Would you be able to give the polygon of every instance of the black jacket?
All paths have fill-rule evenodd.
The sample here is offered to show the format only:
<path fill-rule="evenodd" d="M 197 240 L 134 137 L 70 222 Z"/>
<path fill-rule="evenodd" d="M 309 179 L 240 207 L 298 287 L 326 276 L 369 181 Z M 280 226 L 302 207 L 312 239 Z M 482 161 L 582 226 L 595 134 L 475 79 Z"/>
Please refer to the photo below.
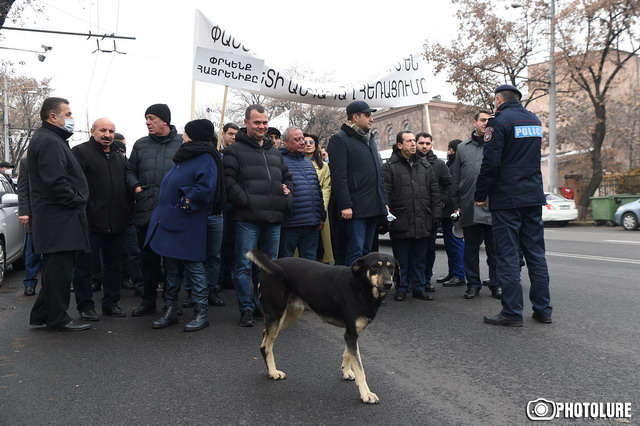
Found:
<path fill-rule="evenodd" d="M 182 143 L 182 137 L 172 125 L 170 132 L 166 137 L 160 138 L 150 135 L 138 139 L 135 143 L 128 161 L 127 182 L 132 191 L 139 186 L 143 188 L 142 192 L 135 194 L 134 222 L 140 226 L 146 226 L 157 203 L 158 194 L 161 182 L 165 175 L 174 166 L 173 157 Z"/>
<path fill-rule="evenodd" d="M 92 137 L 90 140 L 74 147 L 72 151 L 83 170 L 89 186 L 89 203 L 87 207 L 87 213 L 90 230 L 94 232 L 109 233 L 119 233 L 124 232 L 131 217 L 133 206 L 131 192 L 126 183 L 126 161 L 125 156 L 113 149 L 106 158 L 102 145 Z"/>
<path fill-rule="evenodd" d="M 442 205 L 443 216 L 451 209 L 451 213 L 450 211 L 447 216 L 450 216 L 452 211 L 451 207 L 452 203 L 452 180 L 450 171 L 445 162 L 437 157 L 431 149 L 426 156 L 419 151 L 419 155 L 425 157 L 430 164 L 431 164 L 439 186 Z"/>
<path fill-rule="evenodd" d="M 330 138 L 327 148 L 330 157 L 329 166 L 331 174 L 332 188 L 332 196 L 335 200 L 335 204 L 338 211 L 351 208 L 353 212 L 353 218 L 362 218 L 387 215 L 386 206 L 387 202 L 385 190 L 381 172 L 380 159 L 375 141 L 372 134 L 368 141 L 361 136 L 348 125 L 343 124 L 340 131 Z"/>
<path fill-rule="evenodd" d="M 86 211 L 89 191 L 83 171 L 69 147 L 67 140 L 73 134 L 47 122 L 43 122 L 42 127 L 35 131 L 28 148 L 28 169 L 32 218 L 32 225 L 34 253 L 45 254 L 67 251 L 90 251 Z"/>
<path fill-rule="evenodd" d="M 19 163 L 17 190 L 18 198 L 18 216 L 28 216 L 31 218 L 32 214 L 31 211 L 29 187 L 28 170 L 28 162 L 27 157 L 23 157 Z M 31 220 L 28 220 L 27 232 L 31 232 Z"/>
<path fill-rule="evenodd" d="M 382 167 L 390 212 L 397 218 L 390 223 L 389 232 L 392 239 L 424 238 L 430 236 L 432 231 L 433 220 L 441 218 L 442 208 L 439 186 L 433 168 L 424 157 L 416 155 L 412 157 L 410 161 L 403 156 L 396 149 L 389 159 Z"/>
<path fill-rule="evenodd" d="M 245 129 L 241 129 L 236 136 L 236 142 L 224 150 L 223 161 L 227 199 L 233 206 L 232 215 L 233 221 L 243 221 L 255 223 L 269 223 L 276 224 L 284 222 L 286 213 L 291 206 L 292 200 L 291 195 L 285 197 L 282 185 L 292 188 L 292 177 L 280 153 L 273 145 L 273 141 L 268 137 L 263 140 L 262 146 L 247 135 Z"/>

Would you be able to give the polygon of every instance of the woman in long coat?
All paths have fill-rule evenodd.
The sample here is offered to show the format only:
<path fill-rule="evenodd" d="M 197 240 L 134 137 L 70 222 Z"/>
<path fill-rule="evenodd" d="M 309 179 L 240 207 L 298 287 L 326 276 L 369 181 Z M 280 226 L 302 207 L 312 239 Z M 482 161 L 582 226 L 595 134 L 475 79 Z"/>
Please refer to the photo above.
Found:
<path fill-rule="evenodd" d="M 174 156 L 174 166 L 163 178 L 160 188 L 158 202 L 150 221 L 145 243 L 150 245 L 152 250 L 162 256 L 166 275 L 164 297 L 165 305 L 162 316 L 152 324 L 154 329 L 165 328 L 178 322 L 177 317 L 178 300 L 181 282 L 180 270 L 183 268 L 191 289 L 191 299 L 194 304 L 194 318 L 184 327 L 184 331 L 196 331 L 208 326 L 208 289 L 205 270 L 207 223 L 208 211 L 216 189 L 218 169 L 214 156 L 219 155 L 213 144 L 214 126 L 209 120 L 201 119 L 187 123 L 183 137 L 183 143 Z"/>

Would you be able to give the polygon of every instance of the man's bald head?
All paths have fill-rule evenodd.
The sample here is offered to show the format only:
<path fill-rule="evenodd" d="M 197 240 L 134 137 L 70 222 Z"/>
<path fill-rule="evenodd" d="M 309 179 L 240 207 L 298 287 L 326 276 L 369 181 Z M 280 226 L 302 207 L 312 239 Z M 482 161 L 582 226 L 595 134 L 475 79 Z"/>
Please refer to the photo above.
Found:
<path fill-rule="evenodd" d="M 92 138 L 102 145 L 104 151 L 110 151 L 110 145 L 113 143 L 115 131 L 115 125 L 112 121 L 107 118 L 98 118 L 93 124 L 90 131 Z"/>

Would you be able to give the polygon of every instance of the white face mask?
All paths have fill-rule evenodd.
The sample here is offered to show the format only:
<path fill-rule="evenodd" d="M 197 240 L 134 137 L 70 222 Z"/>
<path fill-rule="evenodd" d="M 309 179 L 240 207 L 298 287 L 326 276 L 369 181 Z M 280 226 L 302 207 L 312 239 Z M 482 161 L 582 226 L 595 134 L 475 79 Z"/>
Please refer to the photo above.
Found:
<path fill-rule="evenodd" d="M 6 169 L 4 172 L 5 175 L 7 175 L 11 176 L 12 172 L 11 169 Z"/>
<path fill-rule="evenodd" d="M 69 119 L 65 118 L 64 120 L 65 122 L 64 126 L 61 127 L 71 133 L 73 133 L 75 124 L 75 120 L 73 119 Z"/>

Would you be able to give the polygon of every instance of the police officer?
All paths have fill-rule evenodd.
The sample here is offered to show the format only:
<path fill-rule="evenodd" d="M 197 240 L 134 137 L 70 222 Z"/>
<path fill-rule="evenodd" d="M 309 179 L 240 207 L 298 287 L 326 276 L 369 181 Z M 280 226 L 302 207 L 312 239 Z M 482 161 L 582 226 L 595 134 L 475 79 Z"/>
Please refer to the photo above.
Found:
<path fill-rule="evenodd" d="M 488 122 L 484 137 L 485 143 L 484 156 L 474 195 L 474 199 L 478 205 L 484 205 L 489 196 L 497 265 L 497 278 L 502 290 L 502 311 L 497 315 L 483 317 L 486 324 L 520 327 L 523 323 L 523 298 L 520 274 L 519 250 L 521 246 L 527 263 L 531 284 L 530 297 L 533 307 L 533 319 L 542 323 L 552 323 L 552 308 L 550 300 L 548 270 L 545 256 L 544 229 L 541 217 L 541 206 L 545 204 L 540 165 L 542 128 L 540 120 L 520 104 L 522 94 L 516 87 L 509 85 L 500 85 L 495 90 L 496 115 Z"/>

